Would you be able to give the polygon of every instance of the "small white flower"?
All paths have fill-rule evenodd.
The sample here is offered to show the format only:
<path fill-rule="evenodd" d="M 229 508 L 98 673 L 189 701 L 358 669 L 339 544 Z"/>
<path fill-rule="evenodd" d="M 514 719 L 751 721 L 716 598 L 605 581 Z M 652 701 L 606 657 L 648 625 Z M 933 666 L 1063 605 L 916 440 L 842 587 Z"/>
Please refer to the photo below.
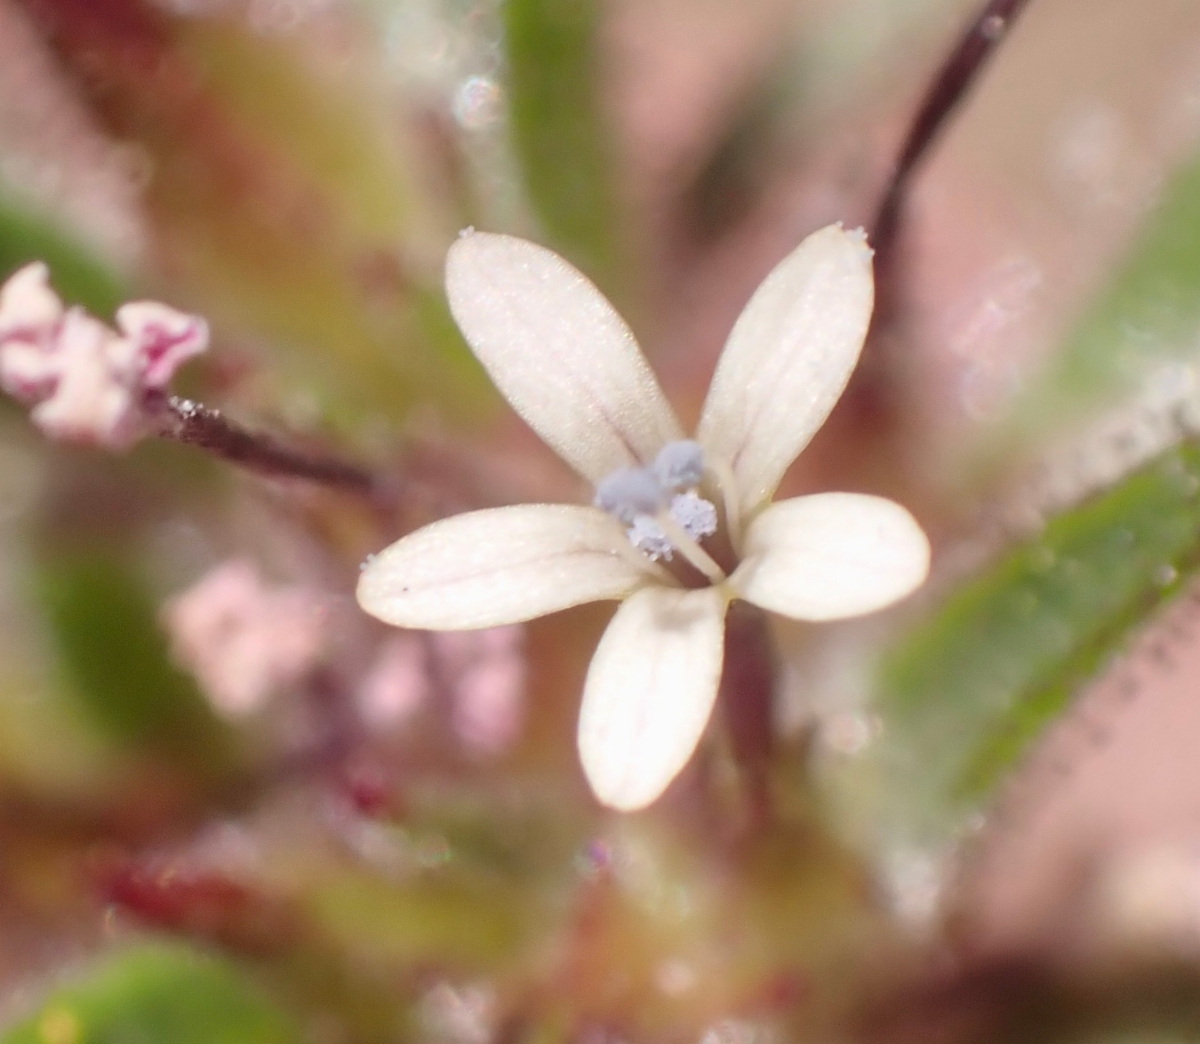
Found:
<path fill-rule="evenodd" d="M 725 611 L 735 597 L 793 618 L 820 621 L 866 614 L 895 602 L 919 586 L 928 572 L 929 542 L 911 515 L 892 501 L 860 494 L 828 493 L 769 503 L 785 471 L 825 420 L 857 363 L 873 306 L 871 252 L 862 233 L 831 226 L 809 236 L 759 287 L 735 325 L 714 376 L 694 442 L 685 436 L 628 327 L 593 285 L 558 255 L 517 238 L 468 231 L 450 249 L 445 280 L 456 322 L 496 385 L 531 427 L 597 490 L 595 506 L 533 504 L 474 512 L 435 522 L 377 554 L 362 573 L 357 598 L 365 610 L 396 626 L 441 630 L 473 629 L 519 622 L 592 600 L 623 599 L 597 648 L 587 675 L 578 732 L 582 765 L 599 800 L 629 811 L 652 803 L 690 759 L 710 716 L 722 670 Z"/>

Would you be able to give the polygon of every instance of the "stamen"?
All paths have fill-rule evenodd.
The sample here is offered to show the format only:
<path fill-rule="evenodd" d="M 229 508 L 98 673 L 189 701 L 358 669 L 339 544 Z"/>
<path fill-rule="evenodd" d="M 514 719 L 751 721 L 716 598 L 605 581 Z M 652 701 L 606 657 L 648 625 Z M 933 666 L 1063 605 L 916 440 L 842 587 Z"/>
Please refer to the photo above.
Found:
<path fill-rule="evenodd" d="M 704 463 L 703 451 L 699 443 L 692 440 L 678 440 L 666 444 L 659 452 L 652 466 L 652 471 L 664 489 L 676 491 L 695 487 L 699 485 L 703 477 Z"/>
<path fill-rule="evenodd" d="M 671 586 L 679 586 L 679 581 L 652 556 L 642 552 L 634 543 L 630 543 L 618 546 L 619 553 L 629 562 L 653 577 L 661 583 Z"/>
<path fill-rule="evenodd" d="M 662 509 L 657 514 L 654 519 L 662 529 L 673 545 L 689 562 L 715 585 L 723 583 L 727 576 L 716 562 L 687 532 L 668 510 Z"/>
<path fill-rule="evenodd" d="M 718 515 L 714 505 L 694 492 L 689 492 L 675 495 L 671 500 L 670 511 L 673 518 L 682 525 L 686 532 L 695 540 L 714 534 L 718 528 Z"/>
<path fill-rule="evenodd" d="M 597 485 L 593 504 L 611 514 L 627 525 L 632 525 L 639 515 L 653 515 L 664 506 L 667 500 L 666 493 L 650 470 L 645 468 L 621 468 L 610 474 Z"/>
<path fill-rule="evenodd" d="M 597 485 L 593 504 L 624 522 L 631 547 L 637 549 L 646 565 L 662 571 L 655 563 L 659 558 L 669 562 L 677 550 L 699 571 L 713 583 L 722 583 L 727 578 L 714 559 L 699 545 L 699 540 L 716 532 L 719 519 L 715 506 L 691 490 L 668 497 L 668 483 L 698 483 L 703 474 L 703 455 L 698 443 L 680 440 L 666 445 L 657 457 L 653 468 L 623 468 L 613 472 Z"/>
<path fill-rule="evenodd" d="M 630 543 L 645 555 L 652 560 L 662 559 L 666 561 L 672 561 L 674 547 L 670 540 L 654 518 L 648 515 L 640 515 L 626 530 Z"/>

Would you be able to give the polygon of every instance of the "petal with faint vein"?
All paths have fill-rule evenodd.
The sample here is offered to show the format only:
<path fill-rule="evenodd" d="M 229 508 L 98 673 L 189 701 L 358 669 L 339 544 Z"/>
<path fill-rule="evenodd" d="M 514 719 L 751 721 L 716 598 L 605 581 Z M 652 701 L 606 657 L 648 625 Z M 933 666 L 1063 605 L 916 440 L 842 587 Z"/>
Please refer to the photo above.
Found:
<path fill-rule="evenodd" d="M 821 426 L 841 394 L 858 359 L 868 326 L 873 305 L 872 253 L 862 233 L 831 225 L 810 235 L 766 277 L 737 320 L 720 359 L 702 413 L 697 438 L 707 452 L 729 463 L 737 480 L 740 507 L 744 517 L 770 498 L 789 465 Z"/>
<path fill-rule="evenodd" d="M 468 231 L 448 251 L 445 289 L 454 318 L 482 365 L 512 406 L 551 448 L 594 485 L 618 468 L 648 464 L 665 443 L 680 438 L 679 426 L 653 374 L 626 324 L 592 283 L 556 253 L 516 237 Z"/>
<path fill-rule="evenodd" d="M 646 574 L 621 547 L 628 540 L 617 521 L 595 508 L 571 505 L 531 504 L 472 512 L 441 520 L 406 536 L 371 559 L 359 580 L 357 598 L 363 609 L 391 625 L 432 630 L 465 630 L 520 622 L 586 602 L 624 597 L 646 580 Z"/>
<path fill-rule="evenodd" d="M 650 586 L 628 598 L 618 610 L 599 643 L 587 674 L 578 731 L 579 750 L 585 773 L 599 801 L 626 812 L 642 808 L 656 799 L 688 762 L 704 731 L 717 693 L 722 667 L 726 596 L 715 587 L 689 591 Z"/>
<path fill-rule="evenodd" d="M 895 502 L 876 496 L 848 493 L 827 493 L 785 500 L 771 505 L 754 520 L 747 531 L 743 561 L 729 582 L 741 597 L 761 607 L 797 619 L 819 621 L 858 616 L 884 608 L 916 590 L 928 575 L 930 552 L 927 537 L 910 513 Z"/>

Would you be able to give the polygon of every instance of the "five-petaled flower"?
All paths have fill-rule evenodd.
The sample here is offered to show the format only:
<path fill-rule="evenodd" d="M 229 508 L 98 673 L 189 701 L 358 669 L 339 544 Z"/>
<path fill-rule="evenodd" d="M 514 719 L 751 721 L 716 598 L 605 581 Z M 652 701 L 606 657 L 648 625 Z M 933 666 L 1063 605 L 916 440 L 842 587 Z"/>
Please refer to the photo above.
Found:
<path fill-rule="evenodd" d="M 862 233 L 831 226 L 812 234 L 764 280 L 735 324 L 716 370 L 693 441 L 686 438 L 628 327 L 590 281 L 554 253 L 523 240 L 467 230 L 450 249 L 445 281 L 451 309 L 473 351 L 508 401 L 544 441 L 597 489 L 593 506 L 533 504 L 472 512 L 436 522 L 396 542 L 368 563 L 358 586 L 358 601 L 369 613 L 397 626 L 438 630 L 472 629 L 518 622 L 593 600 L 622 599 L 589 665 L 577 730 L 584 771 L 599 801 L 621 810 L 636 810 L 655 800 L 689 760 L 704 731 L 721 681 L 726 607 L 736 597 L 796 620 L 827 621 L 881 610 L 914 590 L 927 576 L 930 546 L 907 510 L 879 496 L 829 492 L 769 503 L 786 470 L 828 416 L 858 360 L 873 305 L 871 252 Z"/>

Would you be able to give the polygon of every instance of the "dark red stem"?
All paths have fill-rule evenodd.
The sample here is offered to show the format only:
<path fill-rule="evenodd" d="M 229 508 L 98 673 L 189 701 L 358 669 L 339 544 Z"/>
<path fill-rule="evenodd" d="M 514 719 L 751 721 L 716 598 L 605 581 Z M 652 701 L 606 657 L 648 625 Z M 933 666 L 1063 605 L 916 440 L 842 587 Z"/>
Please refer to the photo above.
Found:
<path fill-rule="evenodd" d="M 879 265 L 886 263 L 892 247 L 910 177 L 930 147 L 937 139 L 947 119 L 968 93 L 991 55 L 1006 36 L 1028 0 L 987 0 L 947 58 L 927 91 L 914 119 L 899 155 L 873 225 L 872 239 Z"/>
<path fill-rule="evenodd" d="M 272 477 L 300 479 L 333 487 L 367 497 L 374 497 L 379 491 L 377 479 L 365 468 L 328 456 L 310 454 L 282 445 L 269 436 L 247 430 L 226 419 L 221 412 L 194 401 L 168 395 L 159 406 L 164 421 L 160 435 L 182 443 L 200 447 L 227 461 Z"/>

